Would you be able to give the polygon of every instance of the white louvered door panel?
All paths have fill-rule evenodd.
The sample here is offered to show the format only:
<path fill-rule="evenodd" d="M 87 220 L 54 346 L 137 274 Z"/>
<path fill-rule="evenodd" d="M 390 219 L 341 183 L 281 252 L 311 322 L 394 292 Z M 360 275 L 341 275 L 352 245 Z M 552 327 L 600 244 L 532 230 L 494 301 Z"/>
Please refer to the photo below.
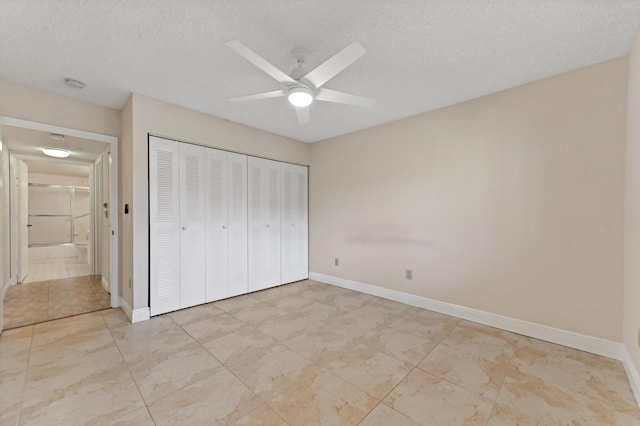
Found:
<path fill-rule="evenodd" d="M 281 214 L 281 245 L 282 283 L 288 283 L 296 281 L 292 278 L 294 274 L 293 269 L 295 250 L 294 239 L 295 227 L 293 207 L 295 203 L 294 199 L 293 182 L 293 171 L 289 164 L 283 164 L 281 168 L 281 181 L 282 185 L 281 196 L 282 205 Z"/>
<path fill-rule="evenodd" d="M 228 276 L 228 232 L 227 225 L 228 221 L 227 204 L 228 173 L 227 168 L 227 152 L 214 149 L 206 149 L 205 162 L 205 199 L 206 235 L 206 301 L 209 302 L 229 297 Z"/>
<path fill-rule="evenodd" d="M 180 307 L 185 308 L 206 302 L 205 263 L 205 253 L 206 249 L 205 238 L 205 176 L 204 172 L 205 148 L 199 146 L 182 143 L 180 147 L 180 221 L 181 225 L 180 238 Z"/>
<path fill-rule="evenodd" d="M 267 222 L 265 204 L 265 169 L 263 163 L 265 160 L 253 157 L 248 157 L 248 287 L 249 291 L 254 291 L 262 289 L 266 287 L 266 254 Z"/>
<path fill-rule="evenodd" d="M 281 166 L 282 170 L 282 210 L 281 233 L 282 239 L 281 243 L 282 249 L 282 283 L 288 283 L 308 278 L 308 255 L 307 230 L 308 226 L 307 213 L 307 167 L 283 163 Z"/>
<path fill-rule="evenodd" d="M 294 245 L 293 264 L 290 268 L 291 274 L 290 279 L 293 281 L 303 280 L 308 278 L 308 167 L 292 165 L 293 171 L 294 183 L 293 188 L 295 204 L 294 213 Z"/>
<path fill-rule="evenodd" d="M 227 204 L 228 212 L 228 297 L 248 293 L 248 253 L 247 240 L 248 236 L 247 199 L 247 155 L 228 153 L 228 200 Z"/>
<path fill-rule="evenodd" d="M 273 287 L 282 284 L 281 269 L 281 203 L 280 196 L 281 192 L 280 175 L 281 162 L 269 160 L 263 160 L 265 175 L 265 187 L 264 191 L 266 219 L 267 220 L 265 261 L 265 277 L 264 288 Z"/>
<path fill-rule="evenodd" d="M 179 201 L 180 197 L 179 190 L 179 143 L 159 138 L 149 137 L 149 189 L 150 211 L 150 315 L 156 315 L 175 310 L 180 309 L 180 242 Z"/>

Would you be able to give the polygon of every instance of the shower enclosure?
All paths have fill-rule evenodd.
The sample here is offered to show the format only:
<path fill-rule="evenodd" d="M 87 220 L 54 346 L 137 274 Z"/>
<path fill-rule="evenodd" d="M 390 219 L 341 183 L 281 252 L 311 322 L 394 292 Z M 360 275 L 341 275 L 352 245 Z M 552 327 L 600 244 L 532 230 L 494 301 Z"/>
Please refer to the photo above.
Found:
<path fill-rule="evenodd" d="M 67 258 L 78 263 L 89 263 L 89 255 L 88 251 L 91 236 L 90 203 L 90 194 L 89 187 L 40 184 L 29 183 L 29 224 L 28 241 L 31 259 L 43 261 L 54 258 Z"/>

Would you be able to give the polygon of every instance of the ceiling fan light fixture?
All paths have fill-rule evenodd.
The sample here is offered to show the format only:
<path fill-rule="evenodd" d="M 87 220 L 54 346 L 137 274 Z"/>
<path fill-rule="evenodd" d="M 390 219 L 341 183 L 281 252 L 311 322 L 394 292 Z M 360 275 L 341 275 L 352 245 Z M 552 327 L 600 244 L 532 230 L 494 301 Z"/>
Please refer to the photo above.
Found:
<path fill-rule="evenodd" d="M 43 148 L 42 150 L 43 154 L 44 154 L 51 157 L 60 158 L 66 158 L 70 156 L 70 155 L 69 151 L 64 150 L 55 148 Z"/>
<path fill-rule="evenodd" d="M 310 105 L 313 101 L 312 91 L 305 87 L 294 87 L 289 90 L 288 96 L 288 100 L 293 106 L 298 107 L 306 107 Z"/>

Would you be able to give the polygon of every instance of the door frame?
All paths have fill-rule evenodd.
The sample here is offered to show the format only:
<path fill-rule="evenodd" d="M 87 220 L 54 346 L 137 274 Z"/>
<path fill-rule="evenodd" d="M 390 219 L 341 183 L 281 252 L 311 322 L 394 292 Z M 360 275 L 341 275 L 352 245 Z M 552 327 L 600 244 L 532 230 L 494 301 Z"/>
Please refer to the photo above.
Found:
<path fill-rule="evenodd" d="M 95 142 L 105 142 L 110 144 L 110 151 L 113 164 L 118 165 L 118 137 L 85 131 L 42 123 L 14 118 L 0 115 L 0 126 L 5 125 L 41 131 L 49 133 L 57 133 L 86 139 L 88 143 Z M 118 215 L 112 215 L 111 222 L 111 243 L 110 247 L 111 255 L 110 286 L 111 300 L 111 306 L 115 308 L 120 306 L 119 281 L 119 260 L 118 256 L 119 238 L 119 220 Z M 119 206 L 118 191 L 118 173 L 113 172 L 115 168 L 112 168 L 110 175 L 110 202 L 112 206 Z"/>

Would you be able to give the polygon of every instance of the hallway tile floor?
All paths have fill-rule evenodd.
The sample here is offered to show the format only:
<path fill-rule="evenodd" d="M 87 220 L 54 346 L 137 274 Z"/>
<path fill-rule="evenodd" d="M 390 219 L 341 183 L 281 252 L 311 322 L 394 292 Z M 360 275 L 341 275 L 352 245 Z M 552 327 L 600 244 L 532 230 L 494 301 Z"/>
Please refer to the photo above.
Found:
<path fill-rule="evenodd" d="M 9 329 L 84 313 L 105 309 L 111 306 L 110 295 L 103 289 L 100 276 L 81 276 L 69 278 L 19 284 L 8 288 L 5 296 L 4 307 L 4 328 Z"/>
<path fill-rule="evenodd" d="M 5 331 L 0 338 L 0 424 L 23 425 L 47 424 L 224 425 L 547 425 L 640 425 L 640 413 L 620 362 L 402 304 L 310 281 L 304 281 L 155 317 L 132 325 L 120 309 L 110 309 Z"/>
<path fill-rule="evenodd" d="M 74 277 L 91 275 L 91 266 L 86 262 L 78 262 L 75 260 L 61 260 L 49 262 L 30 263 L 29 268 L 29 272 L 24 281 L 24 283 L 30 283 Z"/>

